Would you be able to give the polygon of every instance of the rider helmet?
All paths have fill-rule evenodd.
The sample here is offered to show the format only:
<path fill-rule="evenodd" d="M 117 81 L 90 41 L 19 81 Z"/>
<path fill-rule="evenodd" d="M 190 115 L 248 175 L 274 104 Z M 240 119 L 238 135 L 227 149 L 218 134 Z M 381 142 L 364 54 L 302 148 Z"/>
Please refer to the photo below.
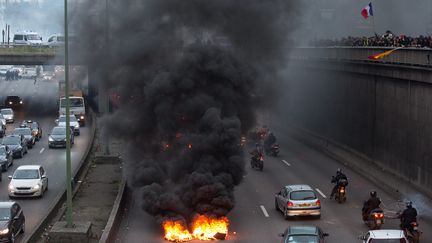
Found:
<path fill-rule="evenodd" d="M 371 197 L 376 197 L 377 196 L 377 192 L 375 191 L 371 191 L 370 193 Z"/>
<path fill-rule="evenodd" d="M 342 170 L 339 168 L 338 168 L 336 173 L 338 174 L 342 173 Z"/>

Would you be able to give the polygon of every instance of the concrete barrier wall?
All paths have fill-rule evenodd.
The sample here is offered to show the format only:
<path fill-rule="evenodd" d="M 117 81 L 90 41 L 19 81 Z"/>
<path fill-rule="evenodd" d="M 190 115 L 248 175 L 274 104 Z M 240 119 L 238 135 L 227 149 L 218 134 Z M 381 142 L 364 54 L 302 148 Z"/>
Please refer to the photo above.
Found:
<path fill-rule="evenodd" d="M 285 83 L 288 94 L 283 96 L 281 104 L 282 116 L 296 125 L 355 150 L 415 184 L 432 188 L 432 85 L 413 81 L 344 72 L 295 68 L 295 72 L 291 72 L 289 80 Z"/>

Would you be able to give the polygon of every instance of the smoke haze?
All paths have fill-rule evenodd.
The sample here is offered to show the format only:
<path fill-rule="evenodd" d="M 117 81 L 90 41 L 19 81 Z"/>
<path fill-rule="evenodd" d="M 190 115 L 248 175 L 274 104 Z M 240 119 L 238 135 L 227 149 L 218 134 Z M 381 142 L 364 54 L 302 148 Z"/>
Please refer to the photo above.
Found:
<path fill-rule="evenodd" d="M 274 86 L 279 80 L 278 71 L 284 64 L 284 48 L 288 43 L 288 38 L 296 23 L 295 10 L 288 1 L 273 0 L 269 1 L 252 0 L 248 1 L 158 0 L 131 0 L 127 1 L 109 1 L 109 7 L 91 2 L 82 6 L 86 10 L 84 15 L 78 17 L 73 29 L 81 38 L 81 48 L 73 53 L 86 57 L 89 62 L 90 78 L 98 78 L 103 86 L 119 97 L 118 108 L 113 114 L 104 118 L 100 124 L 104 131 L 122 140 L 127 148 L 126 171 L 129 185 L 140 191 L 142 200 L 142 208 L 159 219 L 170 217 L 178 217 L 188 220 L 196 213 L 219 216 L 226 215 L 234 206 L 233 189 L 241 182 L 244 172 L 243 151 L 239 148 L 240 136 L 255 124 L 255 109 L 263 102 L 257 102 L 259 97 L 274 96 Z"/>

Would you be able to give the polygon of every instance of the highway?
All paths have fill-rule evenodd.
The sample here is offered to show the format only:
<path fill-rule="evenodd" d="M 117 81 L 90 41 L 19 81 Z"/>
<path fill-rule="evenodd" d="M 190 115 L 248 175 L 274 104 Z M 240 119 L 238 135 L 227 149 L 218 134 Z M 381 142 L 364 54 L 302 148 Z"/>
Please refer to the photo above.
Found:
<path fill-rule="evenodd" d="M 49 188 L 42 198 L 14 199 L 22 206 L 26 220 L 25 235 L 33 230 L 40 221 L 48 212 L 48 208 L 52 204 L 54 199 L 61 193 L 66 181 L 65 149 L 60 148 L 52 149 L 48 149 L 48 135 L 55 124 L 58 112 L 57 104 L 58 94 L 58 83 L 53 80 L 48 81 L 40 79 L 34 85 L 34 81 L 29 79 L 24 79 L 16 81 L 0 80 L 0 102 L 2 102 L 7 95 L 19 95 L 23 100 L 25 107 L 23 111 L 15 113 L 16 122 L 7 125 L 7 135 L 25 119 L 31 119 L 37 121 L 41 124 L 43 131 L 43 137 L 22 159 L 14 159 L 14 165 L 9 168 L 7 172 L 3 172 L 0 184 L 0 201 L 9 201 L 8 192 L 8 175 L 12 175 L 13 171 L 20 165 L 33 164 L 41 164 L 46 170 L 49 181 Z M 89 122 L 86 127 L 81 128 L 81 135 L 75 138 L 75 143 L 72 149 L 72 168 L 74 172 L 86 149 L 89 146 L 90 126 Z M 20 235 L 17 240 L 19 241 L 23 239 L 23 235 Z"/>
<path fill-rule="evenodd" d="M 246 174 L 243 182 L 235 189 L 236 206 L 228 216 L 231 220 L 230 233 L 227 242 L 255 243 L 274 242 L 282 242 L 282 238 L 277 235 L 283 232 L 289 225 L 317 225 L 330 234 L 326 242 L 362 242 L 357 238 L 368 231 L 367 226 L 362 222 L 360 214 L 363 201 L 367 199 L 371 190 L 376 190 L 383 203 L 384 210 L 391 211 L 401 204 L 397 200 L 357 173 L 343 166 L 338 162 L 327 156 L 291 138 L 287 135 L 274 131 L 281 148 L 281 153 L 278 158 L 266 157 L 263 172 L 252 170 L 249 165 L 248 156 L 246 166 Z M 308 184 L 315 189 L 322 203 L 322 219 L 301 218 L 285 220 L 281 212 L 275 210 L 274 201 L 274 194 L 285 185 L 298 183 Z M 166 242 L 162 237 L 163 232 L 154 219 L 139 208 L 140 196 L 135 192 L 125 211 L 117 238 L 117 242 L 141 243 Z M 347 188 L 347 202 L 339 205 L 336 201 L 328 199 L 333 185 L 329 182 L 339 166 L 346 173 L 350 182 Z M 424 232 L 421 238 L 421 242 L 427 242 L 432 236 L 432 225 L 421 219 L 421 214 L 426 212 L 418 208 L 420 216 L 419 222 L 420 230 Z M 383 229 L 393 228 L 398 229 L 398 219 L 386 219 Z"/>

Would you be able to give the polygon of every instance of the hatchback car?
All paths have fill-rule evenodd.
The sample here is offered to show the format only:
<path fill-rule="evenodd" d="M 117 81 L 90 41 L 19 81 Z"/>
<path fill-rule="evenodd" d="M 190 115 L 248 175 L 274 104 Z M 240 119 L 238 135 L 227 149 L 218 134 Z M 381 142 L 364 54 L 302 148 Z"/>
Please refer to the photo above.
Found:
<path fill-rule="evenodd" d="M 325 243 L 325 239 L 328 235 L 328 233 L 324 233 L 319 227 L 315 226 L 291 226 L 286 229 L 284 233 L 280 234 L 280 236 L 284 238 L 282 243 L 300 243 L 304 242 L 311 243 Z"/>
<path fill-rule="evenodd" d="M 8 146 L 0 145 L 0 162 L 1 170 L 3 171 L 7 171 L 8 168 L 12 165 L 13 165 L 13 154 L 11 150 L 10 150 Z"/>
<path fill-rule="evenodd" d="M 48 146 L 49 148 L 60 147 L 66 147 L 66 129 L 65 127 L 57 126 L 58 127 L 54 127 L 49 135 L 48 140 Z M 74 143 L 74 134 L 71 128 L 70 138 L 71 148 Z"/>
<path fill-rule="evenodd" d="M 23 211 L 21 207 L 18 203 L 11 201 L 5 202 L 0 202 L 0 242 L 14 242 L 19 233 L 24 233 L 25 229 L 25 219 Z"/>
<path fill-rule="evenodd" d="M 321 203 L 317 196 L 311 187 L 307 185 L 288 185 L 283 187 L 280 191 L 276 193 L 275 198 L 275 209 L 283 212 L 285 219 L 287 219 L 293 216 L 314 216 L 320 219 L 321 213 Z"/>
<path fill-rule="evenodd" d="M 10 181 L 8 189 L 10 198 L 19 197 L 42 197 L 44 193 L 48 188 L 48 179 L 46 173 L 44 169 L 41 165 L 22 165 L 17 168 L 12 176 L 9 176 Z"/>
<path fill-rule="evenodd" d="M 24 137 L 23 135 L 8 135 L 3 138 L 1 145 L 5 145 L 9 147 L 12 151 L 14 158 L 21 158 L 28 152 L 27 141 Z"/>
<path fill-rule="evenodd" d="M 364 242 L 362 243 L 371 243 L 375 242 L 386 243 L 407 243 L 409 242 L 405 236 L 403 230 L 389 229 L 383 229 L 379 230 L 372 230 L 367 232 L 364 236 L 360 236 L 359 238 Z"/>
<path fill-rule="evenodd" d="M 30 128 L 26 127 L 21 127 L 19 128 L 15 128 L 12 133 L 14 135 L 20 135 L 24 136 L 25 139 L 27 143 L 28 148 L 31 149 L 35 145 L 36 139 L 36 138 L 32 132 L 32 131 Z"/>
<path fill-rule="evenodd" d="M 0 112 L 2 114 L 6 121 L 6 123 L 13 123 L 14 121 L 14 111 L 10 108 L 3 108 L 5 109 L 1 109 Z"/>
<path fill-rule="evenodd" d="M 73 115 L 70 115 L 70 126 L 74 133 L 74 135 L 79 136 L 80 134 L 80 127 L 78 119 Z M 60 126 L 66 126 L 66 117 L 65 115 L 61 115 L 56 121 L 57 125 Z"/>
<path fill-rule="evenodd" d="M 23 100 L 18 96 L 7 96 L 4 102 L 4 106 L 10 108 L 21 108 L 23 105 Z"/>

